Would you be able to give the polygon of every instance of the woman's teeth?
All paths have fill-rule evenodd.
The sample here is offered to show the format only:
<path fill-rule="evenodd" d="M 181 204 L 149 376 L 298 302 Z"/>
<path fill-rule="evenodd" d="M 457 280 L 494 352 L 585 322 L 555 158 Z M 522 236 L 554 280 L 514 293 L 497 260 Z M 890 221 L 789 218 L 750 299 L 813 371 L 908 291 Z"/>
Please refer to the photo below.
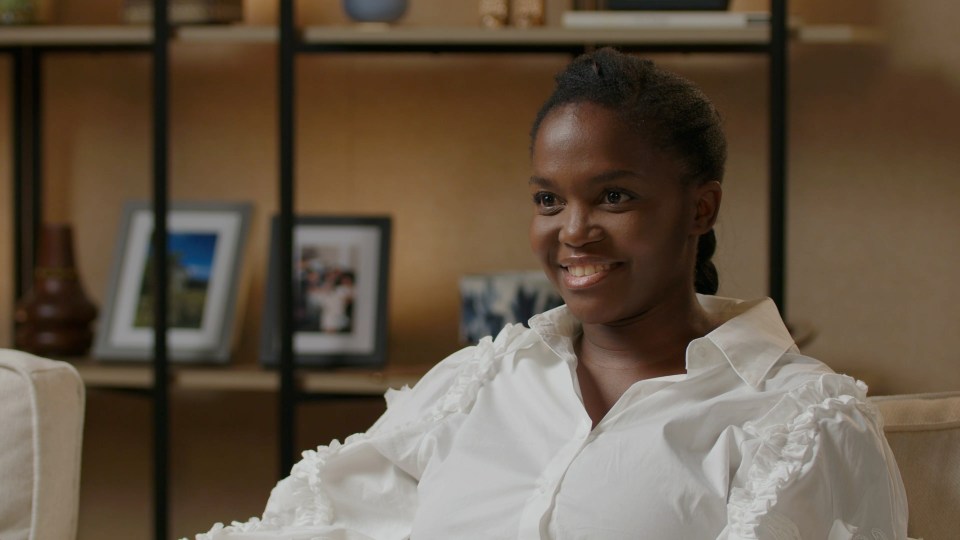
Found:
<path fill-rule="evenodd" d="M 612 265 L 585 265 L 583 266 L 571 266 L 567 267 L 567 271 L 572 275 L 576 277 L 580 277 L 589 276 L 601 272 L 609 270 Z"/>

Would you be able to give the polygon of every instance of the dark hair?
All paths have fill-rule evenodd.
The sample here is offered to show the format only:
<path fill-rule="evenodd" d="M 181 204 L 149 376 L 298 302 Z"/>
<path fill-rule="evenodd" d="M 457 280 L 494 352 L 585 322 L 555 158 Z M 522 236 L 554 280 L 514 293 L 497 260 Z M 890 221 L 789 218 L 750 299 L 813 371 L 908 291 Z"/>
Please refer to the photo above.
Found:
<path fill-rule="evenodd" d="M 556 78 L 556 87 L 536 116 L 531 131 L 531 146 L 543 121 L 550 112 L 563 105 L 588 102 L 603 106 L 617 113 L 624 122 L 638 132 L 650 143 L 677 156 L 687 169 L 684 181 L 698 184 L 710 181 L 722 181 L 726 156 L 726 140 L 721 128 L 719 115 L 705 94 L 691 82 L 677 75 L 659 68 L 652 61 L 624 54 L 609 47 L 575 58 Z M 712 229 L 699 237 L 694 280 L 697 293 L 716 294 L 719 284 L 718 272 L 711 260 L 716 248 L 716 235 Z"/>

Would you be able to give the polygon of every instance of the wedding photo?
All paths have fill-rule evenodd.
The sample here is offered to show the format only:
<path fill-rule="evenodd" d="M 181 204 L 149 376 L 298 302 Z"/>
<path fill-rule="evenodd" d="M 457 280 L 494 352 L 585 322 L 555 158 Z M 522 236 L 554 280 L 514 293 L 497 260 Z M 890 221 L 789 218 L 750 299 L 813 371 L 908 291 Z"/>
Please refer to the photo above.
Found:
<path fill-rule="evenodd" d="M 300 247 L 299 256 L 294 278 L 297 289 L 295 299 L 295 330 L 329 333 L 350 333 L 353 327 L 354 291 L 356 281 L 358 254 L 355 246 L 346 246 L 305 245 Z"/>

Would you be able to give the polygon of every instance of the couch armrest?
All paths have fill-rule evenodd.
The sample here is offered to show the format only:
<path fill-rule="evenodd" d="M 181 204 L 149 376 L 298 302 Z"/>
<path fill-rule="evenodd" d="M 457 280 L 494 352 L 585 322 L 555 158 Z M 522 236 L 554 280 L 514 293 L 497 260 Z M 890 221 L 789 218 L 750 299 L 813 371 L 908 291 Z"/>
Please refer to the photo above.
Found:
<path fill-rule="evenodd" d="M 911 537 L 921 537 L 930 539 L 955 538 L 960 528 L 960 430 L 960 392 L 947 393 L 881 396 L 870 398 L 883 415 L 885 434 L 897 461 L 906 491 L 909 507 L 909 533 Z"/>
<path fill-rule="evenodd" d="M 76 537 L 79 495 L 80 462 L 85 398 L 84 386 L 76 370 L 68 363 L 44 359 L 18 351 L 0 349 L 0 474 L 0 537 L 36 539 L 50 538 L 67 539 Z"/>

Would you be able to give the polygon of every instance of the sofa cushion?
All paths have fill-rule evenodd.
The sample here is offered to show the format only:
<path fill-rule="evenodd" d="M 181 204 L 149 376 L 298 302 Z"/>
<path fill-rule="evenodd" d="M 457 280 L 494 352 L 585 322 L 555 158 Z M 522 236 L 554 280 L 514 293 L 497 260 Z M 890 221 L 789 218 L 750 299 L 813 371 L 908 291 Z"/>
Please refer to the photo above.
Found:
<path fill-rule="evenodd" d="M 0 539 L 74 538 L 76 532 L 84 400 L 84 387 L 76 371 L 70 364 L 44 359 L 17 351 L 0 349 L 0 487 Z"/>
<path fill-rule="evenodd" d="M 907 495 L 909 507 L 909 536 L 931 539 L 955 538 L 960 528 L 960 438 L 960 391 L 951 393 L 885 396 L 870 399 L 879 409 L 884 419 L 885 434 L 897 460 Z"/>

